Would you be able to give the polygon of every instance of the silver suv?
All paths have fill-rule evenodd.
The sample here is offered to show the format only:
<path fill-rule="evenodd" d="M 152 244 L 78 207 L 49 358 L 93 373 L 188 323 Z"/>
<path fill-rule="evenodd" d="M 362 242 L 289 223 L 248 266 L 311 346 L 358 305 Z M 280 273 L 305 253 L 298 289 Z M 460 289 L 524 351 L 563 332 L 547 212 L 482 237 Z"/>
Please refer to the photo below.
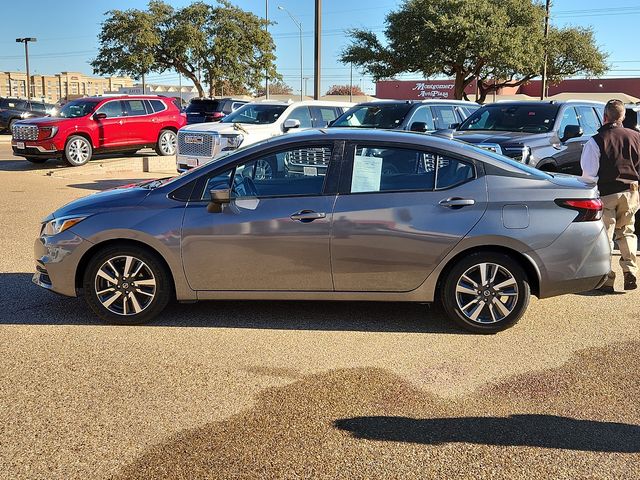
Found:
<path fill-rule="evenodd" d="M 98 193 L 70 203 L 44 219 L 35 247 L 37 285 L 71 297 L 81 291 L 95 313 L 107 322 L 126 324 L 146 322 L 159 315 L 172 297 L 184 302 L 211 299 L 347 300 L 428 302 L 441 301 L 449 317 L 468 330 L 490 334 L 513 325 L 525 312 L 531 293 L 541 298 L 593 289 L 601 284 L 610 269 L 610 246 L 600 217 L 602 205 L 595 188 L 586 186 L 576 177 L 551 175 L 462 142 L 413 133 L 348 129 L 326 129 L 281 136 L 239 150 L 233 154 L 179 176 Z M 310 167 L 301 173 L 290 170 L 291 161 L 310 151 L 329 159 L 325 172 Z M 277 171 L 267 179 L 261 166 L 279 156 L 290 160 L 276 163 Z"/>

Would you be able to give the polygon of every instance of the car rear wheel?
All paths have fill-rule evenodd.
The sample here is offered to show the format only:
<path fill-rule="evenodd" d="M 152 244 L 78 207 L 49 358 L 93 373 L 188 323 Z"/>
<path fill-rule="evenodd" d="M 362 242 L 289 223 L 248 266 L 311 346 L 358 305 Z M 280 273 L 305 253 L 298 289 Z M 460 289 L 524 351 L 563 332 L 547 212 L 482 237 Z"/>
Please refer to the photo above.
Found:
<path fill-rule="evenodd" d="M 25 157 L 26 160 L 32 163 L 37 164 L 42 164 L 46 162 L 47 160 L 47 158 L 35 157 Z"/>
<path fill-rule="evenodd" d="M 172 285 L 168 271 L 162 262 L 154 255 L 142 248 L 131 246 L 118 247 L 114 246 L 102 250 L 91 259 L 85 272 L 83 282 L 85 300 L 97 316 L 107 323 L 126 325 L 133 325 L 146 323 L 158 315 L 166 306 L 172 295 Z"/>
<path fill-rule="evenodd" d="M 177 138 L 176 133 L 170 130 L 161 130 L 156 146 L 156 150 L 157 154 L 161 156 L 165 156 L 174 155 L 176 152 L 176 148 Z"/>
<path fill-rule="evenodd" d="M 489 252 L 478 252 L 464 257 L 449 271 L 440 293 L 442 304 L 448 316 L 464 329 L 476 333 L 493 334 L 514 325 L 525 312 L 530 300 L 530 288 L 526 274 L 520 265 L 512 258 L 504 254 Z"/>
<path fill-rule="evenodd" d="M 87 163 L 92 158 L 92 147 L 89 141 L 85 137 L 74 135 L 69 138 L 65 146 L 64 155 L 64 161 L 71 166 L 81 166 Z"/>

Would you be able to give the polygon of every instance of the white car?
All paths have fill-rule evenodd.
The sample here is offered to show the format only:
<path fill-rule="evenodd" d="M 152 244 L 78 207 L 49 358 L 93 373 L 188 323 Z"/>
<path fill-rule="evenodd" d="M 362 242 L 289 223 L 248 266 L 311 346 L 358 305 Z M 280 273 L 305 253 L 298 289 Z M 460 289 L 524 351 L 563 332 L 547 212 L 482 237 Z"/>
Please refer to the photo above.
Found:
<path fill-rule="evenodd" d="M 188 125 L 178 130 L 177 145 L 177 168 L 180 173 L 211 161 L 226 152 L 237 149 L 241 145 L 248 145 L 275 136 L 279 136 L 293 129 L 322 128 L 350 108 L 352 103 L 313 100 L 294 102 L 271 101 L 265 100 L 244 105 L 225 117 L 220 122 Z"/>

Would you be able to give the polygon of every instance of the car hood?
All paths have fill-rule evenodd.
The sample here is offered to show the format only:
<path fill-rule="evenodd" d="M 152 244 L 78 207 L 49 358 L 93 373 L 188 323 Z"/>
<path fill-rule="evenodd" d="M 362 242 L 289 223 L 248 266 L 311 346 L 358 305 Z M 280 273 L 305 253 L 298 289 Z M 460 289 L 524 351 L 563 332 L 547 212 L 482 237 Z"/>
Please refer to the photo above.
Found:
<path fill-rule="evenodd" d="M 149 194 L 153 190 L 145 187 L 151 181 L 145 181 L 140 183 L 126 185 L 92 194 L 73 201 L 60 208 L 47 217 L 44 221 L 65 216 L 74 215 L 88 215 L 107 210 L 132 208 L 138 206 Z"/>
<path fill-rule="evenodd" d="M 19 121 L 20 124 L 25 125 L 48 126 L 58 126 L 65 123 L 77 123 L 80 118 L 74 118 L 48 117 L 38 117 L 34 118 L 29 118 Z"/>
<path fill-rule="evenodd" d="M 548 133 L 537 134 L 518 132 L 508 132 L 482 131 L 455 131 L 453 134 L 455 138 L 472 144 L 487 143 L 501 144 L 506 143 L 518 143 L 526 140 L 527 142 L 548 137 Z"/>
<path fill-rule="evenodd" d="M 216 132 L 220 134 L 242 134 L 244 135 L 254 133 L 261 133 L 272 132 L 274 129 L 274 124 L 263 124 L 259 125 L 247 124 L 237 124 L 237 127 L 230 123 L 225 123 L 217 122 L 215 123 L 205 123 L 191 124 L 181 128 L 180 131 Z"/>

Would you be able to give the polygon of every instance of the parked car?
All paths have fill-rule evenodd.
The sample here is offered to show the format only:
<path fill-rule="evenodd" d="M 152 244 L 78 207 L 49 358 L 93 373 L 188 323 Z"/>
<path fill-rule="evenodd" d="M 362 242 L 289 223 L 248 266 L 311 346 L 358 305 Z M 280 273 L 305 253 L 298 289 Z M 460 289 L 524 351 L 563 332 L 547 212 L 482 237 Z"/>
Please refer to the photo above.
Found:
<path fill-rule="evenodd" d="M 640 104 L 627 104 L 625 109 L 626 111 L 625 115 L 625 119 L 623 123 L 626 128 L 630 128 L 640 132 Z"/>
<path fill-rule="evenodd" d="M 288 102 L 266 101 L 247 103 L 216 123 L 189 125 L 181 129 L 178 134 L 177 157 L 177 171 L 182 172 L 211 161 L 220 156 L 236 149 L 241 145 L 245 146 L 273 136 L 281 135 L 290 131 L 315 127 L 325 127 L 353 104 L 328 101 L 312 101 Z M 271 175 L 274 167 L 265 163 L 262 167 L 265 175 Z"/>
<path fill-rule="evenodd" d="M 71 166 L 82 166 L 91 159 L 94 153 L 117 152 L 132 154 L 141 148 L 153 147 L 159 155 L 175 155 L 176 136 L 177 130 L 186 124 L 186 116 L 180 112 L 172 99 L 159 96 L 112 96 L 110 97 L 88 97 L 66 103 L 54 116 L 20 121 L 14 124 L 12 132 L 12 146 L 14 155 L 23 157 L 33 163 L 42 163 L 51 158 L 61 158 Z"/>
<path fill-rule="evenodd" d="M 128 324 L 147 322 L 159 314 L 174 295 L 181 302 L 210 299 L 339 300 L 433 302 L 440 299 L 449 318 L 473 332 L 493 333 L 513 325 L 525 313 L 531 293 L 541 298 L 593 289 L 603 282 L 610 269 L 610 247 L 601 219 L 602 205 L 596 190 L 572 176 L 553 176 L 467 144 L 435 136 L 389 131 L 335 128 L 281 135 L 249 146 L 179 176 L 105 191 L 72 202 L 45 218 L 35 244 L 36 272 L 33 279 L 37 285 L 67 296 L 77 296 L 80 291 L 94 312 L 106 322 Z M 303 175 L 288 173 L 288 157 L 302 156 L 309 150 L 323 149 L 329 161 L 327 172 L 307 170 Z M 265 179 L 258 165 L 275 157 L 284 158 L 281 171 Z M 405 168 L 398 173 L 385 173 L 384 163 L 402 158 Z"/>
<path fill-rule="evenodd" d="M 195 98 L 190 100 L 189 104 L 186 109 L 187 119 L 187 124 L 201 123 L 206 122 L 215 122 L 219 121 L 227 115 L 249 102 L 245 100 L 230 98 L 219 98 L 215 99 L 205 98 Z"/>
<path fill-rule="evenodd" d="M 577 101 L 518 101 L 514 102 L 500 102 L 483 106 L 467 118 L 456 130 L 454 134 L 455 138 L 465 141 L 507 156 L 526 164 L 545 171 L 567 173 L 581 175 L 580 158 L 583 146 L 591 136 L 595 134 L 602 124 L 602 114 L 604 106 L 601 102 Z"/>
<path fill-rule="evenodd" d="M 10 132 L 14 124 L 19 121 L 27 118 L 42 117 L 50 113 L 53 106 L 44 102 L 30 101 L 25 99 L 7 98 L 0 98 L 0 132 L 5 130 Z"/>
<path fill-rule="evenodd" d="M 455 128 L 481 106 L 476 103 L 464 101 L 445 100 L 404 101 L 384 100 L 362 103 L 354 106 L 331 123 L 330 127 L 348 127 L 408 130 L 419 132 L 428 132 L 443 129 Z"/>

